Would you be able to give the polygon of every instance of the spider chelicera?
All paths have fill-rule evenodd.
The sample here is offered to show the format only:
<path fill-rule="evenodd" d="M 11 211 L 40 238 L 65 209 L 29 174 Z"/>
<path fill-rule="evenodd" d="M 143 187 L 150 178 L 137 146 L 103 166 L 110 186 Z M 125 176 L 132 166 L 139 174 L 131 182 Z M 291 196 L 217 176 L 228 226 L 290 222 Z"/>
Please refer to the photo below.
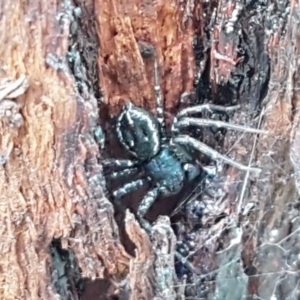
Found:
<path fill-rule="evenodd" d="M 192 126 L 196 127 L 209 126 L 236 130 L 253 133 L 266 133 L 261 130 L 235 125 L 220 121 L 189 117 L 190 115 L 197 114 L 205 111 L 232 112 L 238 109 L 240 106 L 233 106 L 227 107 L 210 104 L 198 105 L 181 110 L 174 119 L 171 130 L 172 134 L 171 138 L 167 140 L 162 97 L 162 93 L 158 81 L 158 70 L 156 60 L 155 62 L 155 77 L 156 118 L 145 109 L 135 106 L 132 102 L 128 101 L 124 106 L 116 121 L 116 132 L 118 140 L 122 145 L 134 158 L 134 160 L 120 159 L 110 159 L 103 161 L 103 167 L 117 167 L 119 170 L 105 176 L 109 180 L 116 179 L 135 174 L 142 170 L 147 174 L 145 178 L 138 179 L 125 184 L 113 193 L 114 198 L 119 199 L 125 195 L 134 191 L 142 187 L 146 182 L 151 181 L 154 187 L 144 196 L 138 208 L 137 214 L 144 227 L 149 228 L 149 224 L 144 218 L 145 214 L 160 195 L 169 196 L 179 193 L 186 182 L 195 179 L 200 173 L 200 167 L 198 163 L 192 160 L 189 154 L 189 149 L 193 149 L 201 152 L 214 160 L 221 160 L 230 165 L 242 170 L 253 171 L 259 171 L 259 169 L 245 166 L 219 153 L 215 150 L 194 138 L 185 134 L 180 134 L 181 129 Z"/>

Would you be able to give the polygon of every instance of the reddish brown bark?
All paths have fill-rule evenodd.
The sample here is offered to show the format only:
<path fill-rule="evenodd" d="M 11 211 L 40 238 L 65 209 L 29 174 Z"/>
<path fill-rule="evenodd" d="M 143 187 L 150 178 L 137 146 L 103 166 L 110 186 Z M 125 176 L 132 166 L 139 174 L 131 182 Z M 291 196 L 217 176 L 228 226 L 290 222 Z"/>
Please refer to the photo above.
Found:
<path fill-rule="evenodd" d="M 195 73 L 195 67 L 192 45 L 194 31 L 192 21 L 186 7 L 181 8 L 176 0 L 160 1 L 142 1 L 136 0 L 129 3 L 121 1 L 95 1 L 98 25 L 98 33 L 101 47 L 100 56 L 98 61 L 100 69 L 101 85 L 106 100 L 109 104 L 110 112 L 116 114 L 127 99 L 131 100 L 137 105 L 153 110 L 155 104 L 153 79 L 154 74 L 153 65 L 153 60 L 156 55 L 159 64 L 160 80 L 164 95 L 166 110 L 171 112 L 183 92 L 192 92 Z M 148 43 L 148 47 L 153 47 L 152 55 L 144 58 L 138 46 L 144 43 Z"/>
<path fill-rule="evenodd" d="M 51 242 L 59 238 L 63 249 L 67 249 L 80 269 L 80 276 L 90 279 L 105 278 L 96 296 L 106 300 L 112 293 L 123 299 L 173 299 L 187 294 L 191 297 L 210 297 L 221 294 L 220 299 L 239 299 L 243 296 L 269 299 L 276 294 L 279 300 L 298 295 L 299 250 L 298 225 L 299 213 L 299 92 L 297 87 L 299 63 L 298 2 L 284 4 L 271 1 L 270 9 L 241 6 L 240 1 L 138 1 L 94 1 L 74 3 L 81 8 L 80 22 L 74 23 L 74 4 L 40 1 L 12 1 L 1 4 L 0 19 L 1 34 L 0 83 L 0 299 L 55 299 L 60 275 L 51 255 Z M 209 75 L 204 89 L 211 89 L 212 102 L 228 105 L 232 102 L 220 89 L 231 85 L 232 94 L 243 107 L 233 116 L 236 122 L 253 126 L 258 124 L 270 132 L 258 140 L 248 136 L 227 135 L 223 146 L 238 160 L 248 162 L 252 159 L 263 170 L 260 177 L 250 177 L 232 168 L 218 174 L 209 187 L 214 193 L 212 202 L 209 194 L 201 195 L 201 200 L 213 208 L 208 215 L 202 216 L 202 229 L 197 229 L 189 218 L 177 223 L 177 239 L 186 243 L 186 237 L 195 233 L 195 252 L 189 267 L 194 273 L 186 284 L 184 278 L 177 281 L 173 272 L 176 240 L 168 218 L 159 218 L 148 235 L 128 210 L 125 217 L 125 230 L 134 247 L 134 255 L 128 254 L 121 240 L 112 205 L 102 190 L 101 154 L 93 133 L 99 122 L 99 109 L 98 88 L 103 92 L 102 99 L 106 104 L 110 115 L 116 115 L 127 98 L 136 104 L 154 112 L 153 69 L 155 57 L 159 64 L 160 82 L 164 95 L 166 111 L 173 117 L 181 97 L 194 93 L 194 81 L 198 74 L 203 75 L 207 66 Z M 86 68 L 79 93 L 77 76 L 65 60 L 70 44 L 83 53 Z M 265 62 L 260 53 L 268 55 L 270 67 L 270 76 L 265 97 L 260 77 L 269 77 L 261 71 L 261 65 Z M 201 42 L 201 58 L 195 59 L 193 44 L 194 33 Z M 66 289 L 72 299 L 79 299 L 77 287 L 70 285 Z M 235 86 L 230 79 L 237 75 L 244 76 L 244 83 Z M 254 204 L 254 208 L 244 213 L 248 204 Z M 260 112 L 261 119 L 256 116 L 258 107 L 263 107 Z M 247 54 L 240 53 L 240 48 L 247 49 Z M 90 292 L 86 284 L 85 297 Z M 200 285 L 199 274 L 203 276 Z"/>
<path fill-rule="evenodd" d="M 0 247 L 1 259 L 0 276 L 1 280 L 0 295 L 1 299 L 54 299 L 56 292 L 52 281 L 56 276 L 51 262 L 50 247 L 53 238 L 61 238 L 64 248 L 73 250 L 81 268 L 83 276 L 91 278 L 102 275 L 105 268 L 112 274 L 121 273 L 128 268 L 129 256 L 120 243 L 111 205 L 98 187 L 97 176 L 101 175 L 101 168 L 97 163 L 98 147 L 90 131 L 98 117 L 96 100 L 89 94 L 85 100 L 75 92 L 74 80 L 67 69 L 54 69 L 46 65 L 47 53 L 62 59 L 68 53 L 68 19 L 64 27 L 59 26 L 57 19 L 58 13 L 67 14 L 69 8 L 56 3 L 33 1 L 26 3 L 13 1 L 2 4 L 1 19 L 1 43 L 6 46 L 1 48 L 1 82 L 8 79 L 15 80 L 24 74 L 28 83 L 28 88 L 15 102 L 22 104 L 21 113 L 25 122 L 19 127 L 11 129 L 3 119 L 1 123 L 1 151 L 6 158 L 1 167 L 1 197 L 1 240 Z M 88 162 L 95 164 L 87 173 L 84 167 Z"/>

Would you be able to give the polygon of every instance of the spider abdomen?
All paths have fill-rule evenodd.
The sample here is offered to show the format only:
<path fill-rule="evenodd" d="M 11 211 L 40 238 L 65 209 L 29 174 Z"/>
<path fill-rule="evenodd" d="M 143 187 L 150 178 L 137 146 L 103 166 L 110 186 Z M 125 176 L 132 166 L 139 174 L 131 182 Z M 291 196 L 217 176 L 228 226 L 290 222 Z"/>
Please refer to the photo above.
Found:
<path fill-rule="evenodd" d="M 144 167 L 146 172 L 158 185 L 163 186 L 168 190 L 168 194 L 174 194 L 178 193 L 181 189 L 183 185 L 185 178 L 185 172 L 182 167 L 181 163 L 180 163 L 169 149 L 162 149 L 159 153 L 148 162 Z"/>

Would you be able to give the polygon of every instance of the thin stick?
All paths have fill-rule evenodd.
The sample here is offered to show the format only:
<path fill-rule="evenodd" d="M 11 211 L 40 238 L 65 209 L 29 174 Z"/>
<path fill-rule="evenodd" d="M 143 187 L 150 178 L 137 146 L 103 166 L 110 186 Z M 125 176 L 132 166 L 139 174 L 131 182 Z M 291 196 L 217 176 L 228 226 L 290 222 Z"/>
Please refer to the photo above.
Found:
<path fill-rule="evenodd" d="M 159 81 L 158 66 L 157 59 L 155 59 L 154 64 L 154 89 L 156 105 L 156 109 L 157 119 L 160 124 L 161 128 L 162 142 L 166 141 L 166 129 L 164 115 L 164 105 L 162 92 Z"/>
<path fill-rule="evenodd" d="M 239 201 L 237 211 L 237 215 L 239 215 L 241 211 L 243 199 L 245 194 L 247 183 L 249 179 L 249 171 L 247 171 L 245 177 L 243 184 L 243 185 L 240 198 Z M 254 152 L 256 148 L 258 138 L 255 135 L 255 138 L 251 153 L 248 166 L 249 165 L 250 165 L 252 161 L 254 156 Z M 264 109 L 263 109 L 260 115 L 258 126 L 259 128 L 260 126 L 262 121 L 262 117 L 264 113 Z"/>

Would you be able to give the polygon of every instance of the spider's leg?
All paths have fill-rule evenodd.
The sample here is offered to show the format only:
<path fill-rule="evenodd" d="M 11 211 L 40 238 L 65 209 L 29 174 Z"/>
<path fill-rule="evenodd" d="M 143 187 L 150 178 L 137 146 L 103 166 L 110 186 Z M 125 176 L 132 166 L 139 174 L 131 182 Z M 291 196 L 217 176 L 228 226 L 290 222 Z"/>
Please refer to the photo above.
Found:
<path fill-rule="evenodd" d="M 138 208 L 137 214 L 143 226 L 146 230 L 151 230 L 151 226 L 149 222 L 146 220 L 144 218 L 149 209 L 154 203 L 160 194 L 167 196 L 170 194 L 169 190 L 167 189 L 163 186 L 158 186 L 156 187 L 155 187 L 146 194 L 142 200 Z"/>
<path fill-rule="evenodd" d="M 153 204 L 157 198 L 159 194 L 160 190 L 160 187 L 155 187 L 146 194 L 142 200 L 138 208 L 138 212 L 137 213 L 139 217 L 143 218 Z"/>
<path fill-rule="evenodd" d="M 129 176 L 138 172 L 140 170 L 137 168 L 129 168 L 127 169 L 126 169 L 109 174 L 105 177 L 109 180 L 118 179 L 128 176 Z"/>
<path fill-rule="evenodd" d="M 160 125 L 161 129 L 161 135 L 162 143 L 163 145 L 165 141 L 166 143 L 166 129 L 164 115 L 164 104 L 162 92 L 159 82 L 158 66 L 157 59 L 155 59 L 154 66 L 154 89 L 156 104 L 156 109 L 157 119 Z"/>
<path fill-rule="evenodd" d="M 176 117 L 179 118 L 186 115 L 200 113 L 205 111 L 209 111 L 211 112 L 215 111 L 229 113 L 229 112 L 233 112 L 239 109 L 241 107 L 238 105 L 225 107 L 225 106 L 218 105 L 212 104 L 200 104 L 202 105 L 198 105 L 186 108 L 182 110 L 178 113 Z"/>
<path fill-rule="evenodd" d="M 134 181 L 133 181 L 124 185 L 113 193 L 114 198 L 118 199 L 129 193 L 130 193 L 142 187 L 147 181 L 146 179 L 139 179 Z"/>
<path fill-rule="evenodd" d="M 105 159 L 105 160 L 101 162 L 102 166 L 107 168 L 112 167 L 117 167 L 122 169 L 135 167 L 138 163 L 137 161 L 126 159 Z"/>
<path fill-rule="evenodd" d="M 204 154 L 214 160 L 221 160 L 228 164 L 233 166 L 237 168 L 238 169 L 246 171 L 258 172 L 262 171 L 258 168 L 254 168 L 247 166 L 241 164 L 221 154 L 215 150 L 203 143 L 187 135 L 181 135 L 174 138 L 172 142 L 191 147 Z"/>
<path fill-rule="evenodd" d="M 145 214 L 147 213 L 149 209 L 153 204 L 159 195 L 161 187 L 158 186 L 154 188 L 147 193 L 142 200 L 138 208 L 137 213 L 138 216 L 140 221 L 145 229 L 149 231 L 151 230 L 151 226 L 149 222 L 144 219 Z"/>
<path fill-rule="evenodd" d="M 226 122 L 214 120 L 205 119 L 201 118 L 190 118 L 186 117 L 174 122 L 173 126 L 173 130 L 178 130 L 178 129 L 190 126 L 199 127 L 209 127 L 214 126 L 218 128 L 232 129 L 233 130 L 245 132 L 262 134 L 266 134 L 269 132 L 262 130 L 258 129 L 244 126 L 235 124 L 231 124 Z"/>

